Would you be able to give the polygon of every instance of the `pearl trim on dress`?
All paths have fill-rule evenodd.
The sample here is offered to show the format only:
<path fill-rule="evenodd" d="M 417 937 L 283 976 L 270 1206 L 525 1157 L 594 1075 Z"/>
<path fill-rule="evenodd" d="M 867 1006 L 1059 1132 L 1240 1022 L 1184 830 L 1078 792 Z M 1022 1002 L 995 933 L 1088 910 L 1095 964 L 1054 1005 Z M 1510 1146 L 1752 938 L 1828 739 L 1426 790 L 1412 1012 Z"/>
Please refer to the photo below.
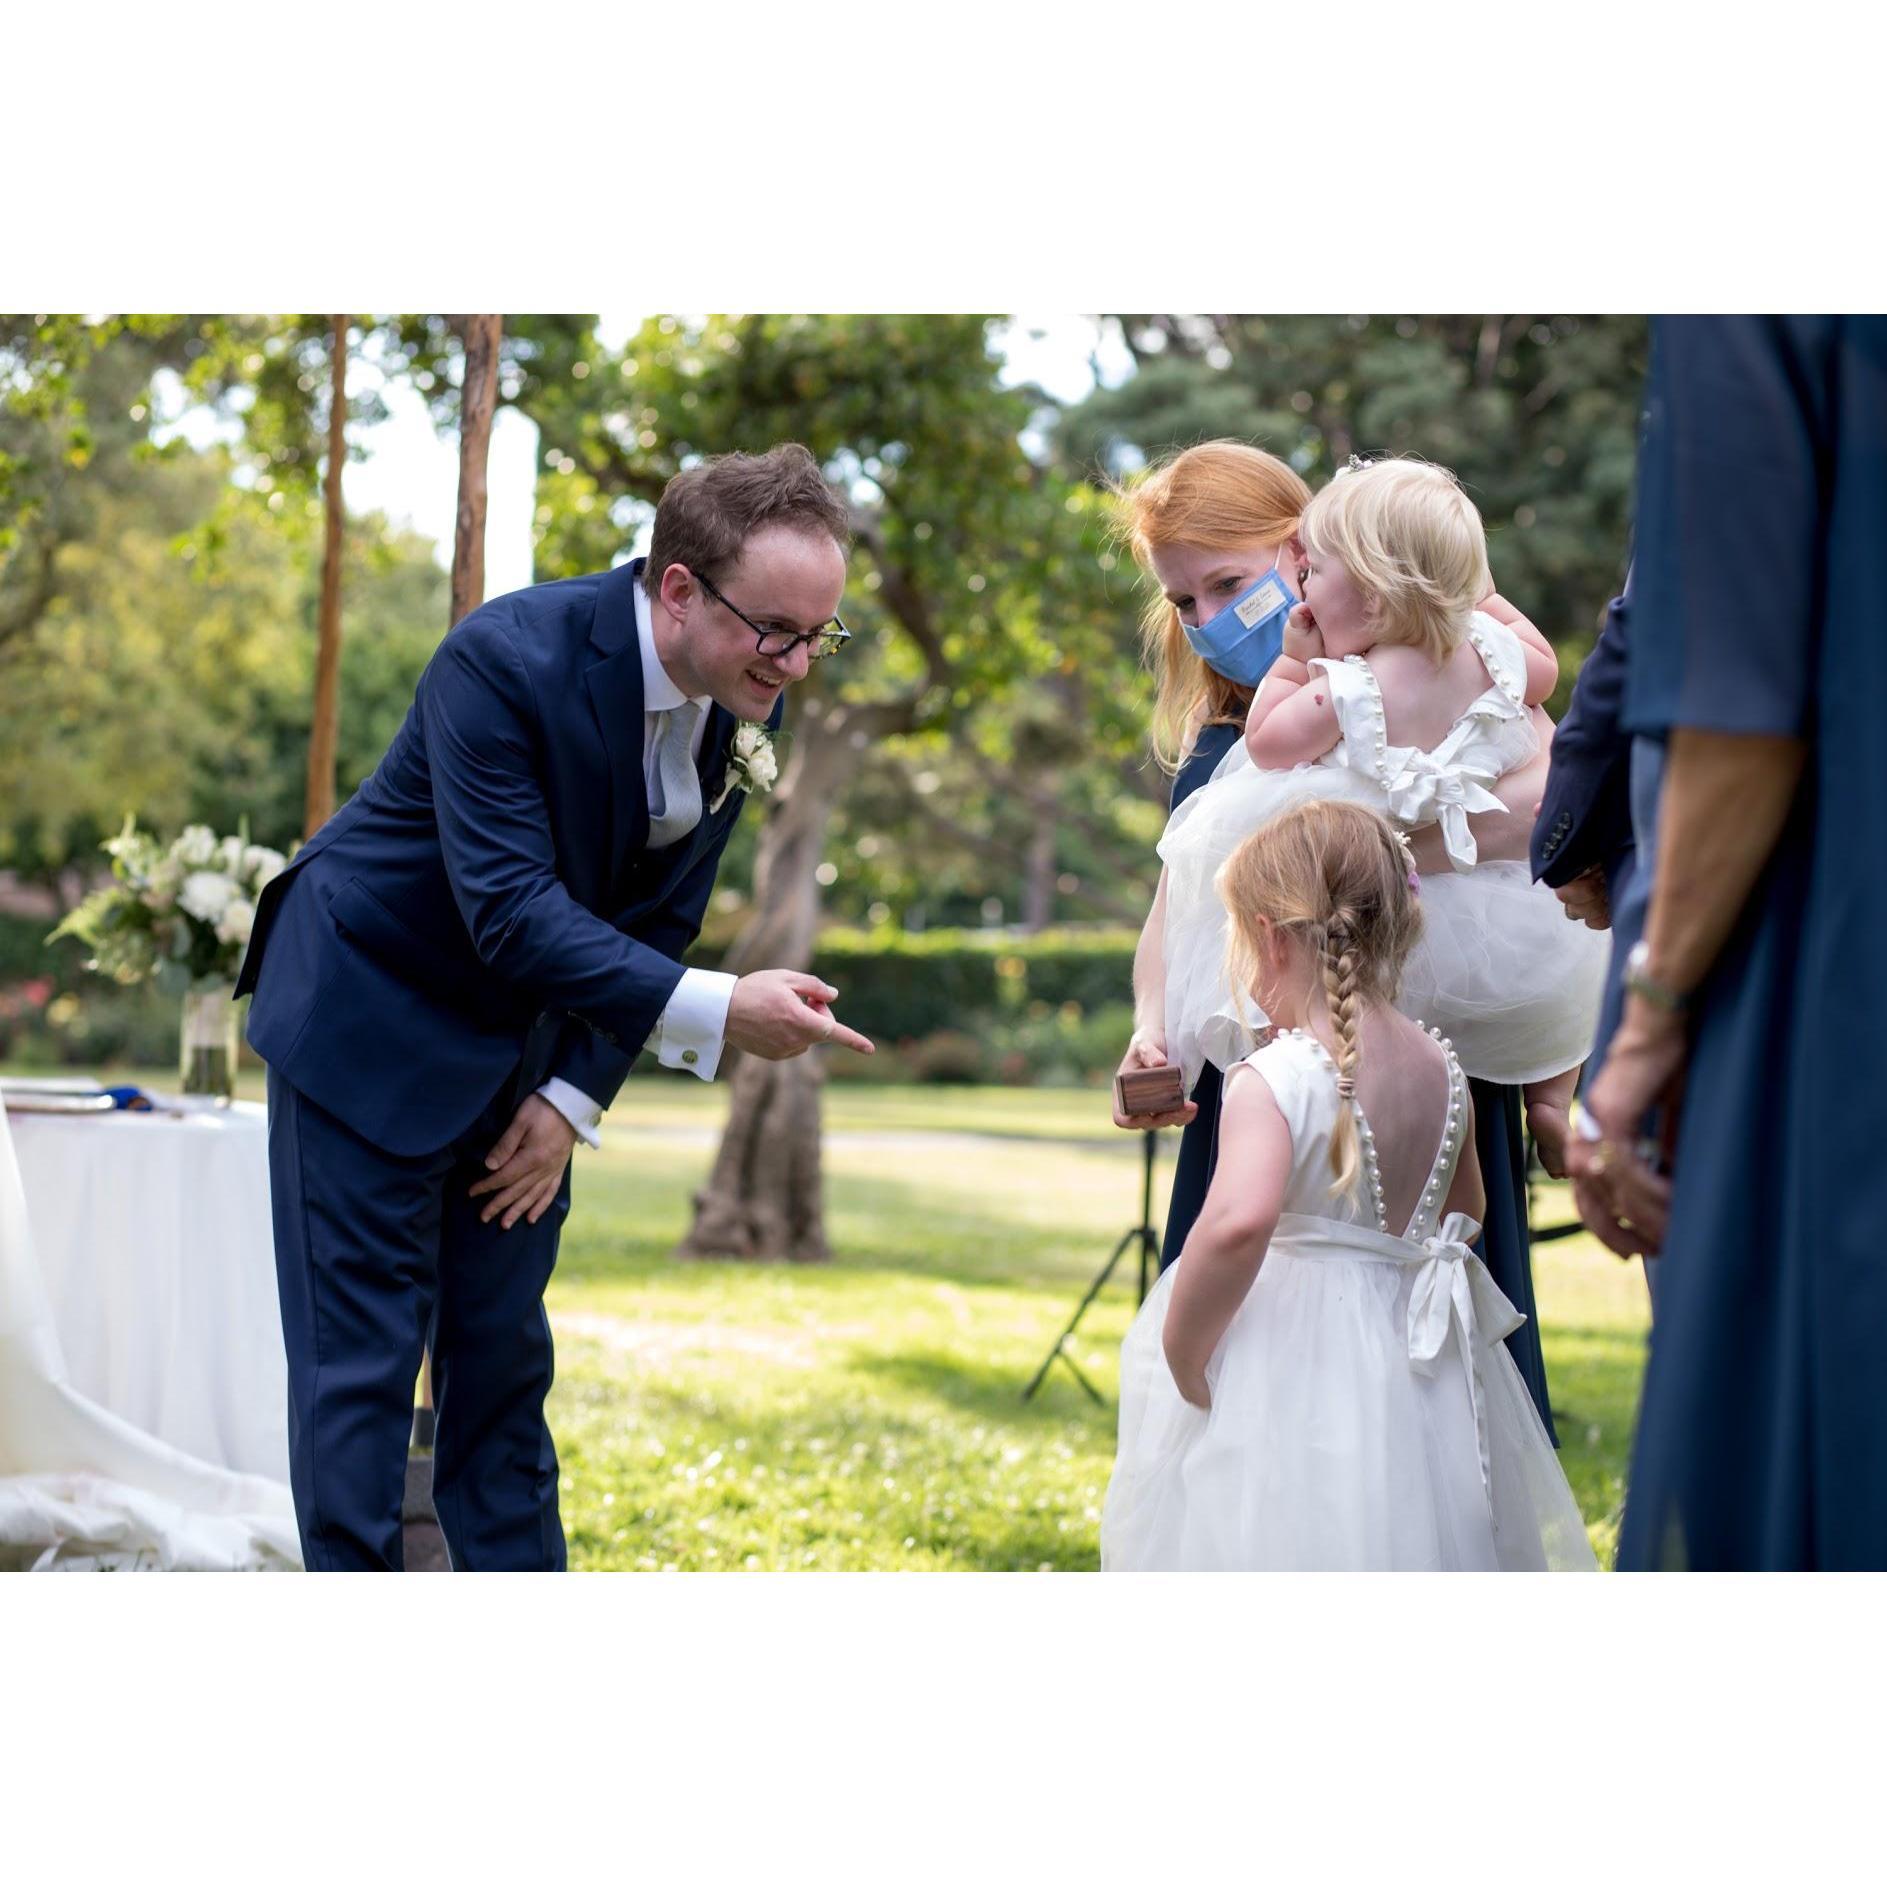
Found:
<path fill-rule="evenodd" d="M 1436 1026 L 1425 1030 L 1443 1049 L 1447 1064 L 1449 1099 L 1444 1133 L 1409 1228 L 1400 1236 L 1418 1240 L 1430 1234 L 1438 1215 L 1443 1181 L 1452 1181 L 1464 1132 L 1462 1100 L 1463 1077 L 1451 1043 Z M 1392 1237 L 1387 1225 L 1385 1200 L 1373 1130 L 1360 1103 L 1353 1094 L 1347 1098 L 1356 1122 L 1366 1172 L 1370 1186 L 1377 1231 Z M 1308 1030 L 1298 1028 L 1278 1031 L 1278 1038 L 1287 1037 L 1305 1041 L 1335 1075 L 1338 1067 L 1326 1045 Z"/>

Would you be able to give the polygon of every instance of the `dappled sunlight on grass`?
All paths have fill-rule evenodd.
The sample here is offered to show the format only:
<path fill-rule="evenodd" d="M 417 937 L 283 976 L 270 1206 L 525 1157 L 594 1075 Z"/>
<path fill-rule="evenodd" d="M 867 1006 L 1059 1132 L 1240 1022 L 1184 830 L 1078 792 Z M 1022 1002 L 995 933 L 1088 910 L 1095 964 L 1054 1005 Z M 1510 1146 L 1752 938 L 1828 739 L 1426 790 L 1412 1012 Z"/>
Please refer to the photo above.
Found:
<path fill-rule="evenodd" d="M 1091 1139 L 1104 1145 L 1138 1153 L 1137 1137 L 1113 1126 L 1109 1088 L 999 1088 L 941 1085 L 898 1086 L 830 1080 L 824 1087 L 825 1124 L 828 1135 L 860 1130 L 971 1132 L 1002 1138 Z M 725 1083 L 704 1084 L 688 1076 L 639 1075 L 627 1083 L 607 1116 L 610 1126 L 718 1128 L 726 1113 L 729 1090 Z M 1178 1137 L 1166 1134 L 1162 1142 L 1169 1158 Z"/>
<path fill-rule="evenodd" d="M 1112 1127 L 1105 1091 L 831 1085 L 826 1090 L 829 1264 L 801 1266 L 675 1259 L 728 1102 L 725 1084 L 638 1075 L 608 1114 L 602 1153 L 578 1152 L 574 1202 L 548 1298 L 559 1358 L 549 1412 L 562 1463 L 562 1507 L 574 1566 L 593 1568 L 1092 1568 L 1098 1564 L 1098 1516 L 1113 1458 L 1118 1345 L 1133 1315 L 1134 1262 L 1125 1259 L 1070 1345 L 1079 1367 L 1111 1400 L 1099 1408 L 1059 1365 L 1030 1404 L 1020 1394 L 1140 1204 L 1139 1139 Z M 1582 1235 L 1536 1248 L 1536 1285 L 1563 1464 L 1603 1564 L 1614 1548 L 1649 1318 L 1643 1274 Z M 1154 1218 L 1161 1221 L 1178 1135 L 1161 1135 Z M 1565 1187 L 1542 1186 L 1535 1207 L 1541 1224 L 1571 1217 Z"/>
<path fill-rule="evenodd" d="M 1099 1407 L 1058 1367 L 1028 1405 L 1020 1394 L 1139 1204 L 1138 1143 L 1110 1127 L 1101 1096 L 1055 1095 L 1095 1113 L 1092 1132 L 1030 1090 L 829 1090 L 828 1227 L 836 1258 L 822 1266 L 675 1259 L 726 1098 L 702 1085 L 661 1082 L 611 1111 L 602 1154 L 582 1156 L 561 1260 L 549 1294 L 560 1375 L 550 1403 L 573 1566 L 596 1568 L 1092 1568 L 1098 1564 L 1098 1518 L 1112 1462 L 1118 1345 L 1133 1314 L 1134 1269 L 1125 1259 L 1070 1346 L 1081 1368 L 1111 1399 Z M 1539 1248 L 1535 1274 L 1564 1464 L 1602 1559 L 1610 1560 L 1648 1320 L 1642 1276 L 1582 1236 Z M 1165 1136 L 1155 1196 L 1160 1217 L 1177 1137 Z M 967 1136 L 952 1125 L 999 1120 L 1009 1137 Z M 1541 1219 L 1565 1217 L 1563 1190 L 1542 1189 Z"/>

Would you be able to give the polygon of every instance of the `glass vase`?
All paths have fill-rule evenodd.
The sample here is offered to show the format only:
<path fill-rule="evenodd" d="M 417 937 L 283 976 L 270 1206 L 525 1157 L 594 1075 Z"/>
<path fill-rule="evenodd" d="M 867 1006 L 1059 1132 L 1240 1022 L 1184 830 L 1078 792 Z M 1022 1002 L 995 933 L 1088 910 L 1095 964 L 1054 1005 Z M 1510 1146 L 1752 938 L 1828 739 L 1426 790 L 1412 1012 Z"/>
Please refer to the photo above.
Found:
<path fill-rule="evenodd" d="M 238 1043 L 238 1018 L 233 984 L 220 983 L 191 989 L 183 998 L 180 1059 L 180 1086 L 184 1095 L 210 1098 L 226 1105 L 234 1099 Z"/>

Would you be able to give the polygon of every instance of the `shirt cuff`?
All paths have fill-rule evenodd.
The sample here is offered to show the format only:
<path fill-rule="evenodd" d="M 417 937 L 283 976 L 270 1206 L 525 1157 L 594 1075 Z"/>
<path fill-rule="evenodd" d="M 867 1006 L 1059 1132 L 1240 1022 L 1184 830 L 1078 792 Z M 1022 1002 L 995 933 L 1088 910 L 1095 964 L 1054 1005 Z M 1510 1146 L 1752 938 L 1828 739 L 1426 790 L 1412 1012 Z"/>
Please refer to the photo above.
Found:
<path fill-rule="evenodd" d="M 664 1067 L 684 1068 L 704 1080 L 712 1080 L 722 1053 L 728 1009 L 737 978 L 730 973 L 687 968 L 659 1020 L 648 1044 Z"/>
<path fill-rule="evenodd" d="M 593 1149 L 601 1149 L 599 1129 L 602 1109 L 590 1096 L 562 1078 L 553 1076 L 535 1091 L 566 1119 L 582 1142 Z"/>

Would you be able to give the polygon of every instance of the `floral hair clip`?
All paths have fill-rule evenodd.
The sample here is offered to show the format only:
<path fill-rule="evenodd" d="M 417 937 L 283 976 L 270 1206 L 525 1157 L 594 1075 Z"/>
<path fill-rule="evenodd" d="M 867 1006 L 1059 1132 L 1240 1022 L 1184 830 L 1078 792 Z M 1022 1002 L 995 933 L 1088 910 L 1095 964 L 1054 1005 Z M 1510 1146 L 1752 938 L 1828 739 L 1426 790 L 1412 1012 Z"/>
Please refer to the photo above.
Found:
<path fill-rule="evenodd" d="M 1421 889 L 1420 878 L 1411 844 L 1406 834 L 1398 828 L 1392 828 L 1394 835 L 1403 855 L 1407 867 L 1406 874 L 1406 881 L 1412 893 L 1419 897 Z"/>

